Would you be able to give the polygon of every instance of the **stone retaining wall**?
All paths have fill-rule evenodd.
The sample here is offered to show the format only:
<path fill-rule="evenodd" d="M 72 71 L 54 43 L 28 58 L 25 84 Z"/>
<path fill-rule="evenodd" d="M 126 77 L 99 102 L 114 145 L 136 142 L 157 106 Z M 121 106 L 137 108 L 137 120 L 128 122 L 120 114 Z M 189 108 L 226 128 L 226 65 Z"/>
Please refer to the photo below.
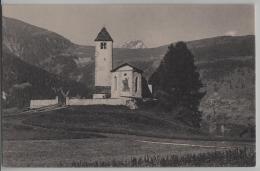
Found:
<path fill-rule="evenodd" d="M 78 105 L 126 105 L 126 101 L 125 99 L 121 99 L 117 98 L 119 99 L 114 98 L 113 100 L 113 98 L 105 99 L 68 99 L 67 97 L 66 101 L 66 105 L 71 105 L 69 106 Z"/>
<path fill-rule="evenodd" d="M 30 107 L 31 109 L 45 107 L 45 106 L 49 106 L 58 104 L 58 97 L 54 98 L 56 99 L 51 99 L 37 100 L 31 100 L 30 103 Z"/>

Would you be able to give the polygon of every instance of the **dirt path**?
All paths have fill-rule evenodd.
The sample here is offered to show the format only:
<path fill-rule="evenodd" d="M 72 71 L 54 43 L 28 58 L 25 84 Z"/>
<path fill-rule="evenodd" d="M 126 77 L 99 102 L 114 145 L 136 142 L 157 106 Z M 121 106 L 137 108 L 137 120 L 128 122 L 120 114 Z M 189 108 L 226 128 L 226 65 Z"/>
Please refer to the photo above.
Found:
<path fill-rule="evenodd" d="M 204 148 L 215 148 L 226 149 L 237 148 L 240 146 L 221 146 L 205 145 L 189 144 L 179 143 L 169 142 L 165 142 L 151 141 L 139 140 L 135 140 L 135 141 L 144 143 L 157 144 L 168 145 L 183 146 L 195 147 Z"/>
<path fill-rule="evenodd" d="M 31 115 L 42 114 L 43 112 L 47 112 L 63 109 L 68 108 L 68 106 L 58 106 L 56 107 L 49 107 L 51 108 L 46 107 L 41 109 L 32 109 L 25 111 L 20 112 L 12 114 L 5 114 L 4 113 L 3 118 L 14 117 L 20 117 L 22 118 L 27 117 Z"/>

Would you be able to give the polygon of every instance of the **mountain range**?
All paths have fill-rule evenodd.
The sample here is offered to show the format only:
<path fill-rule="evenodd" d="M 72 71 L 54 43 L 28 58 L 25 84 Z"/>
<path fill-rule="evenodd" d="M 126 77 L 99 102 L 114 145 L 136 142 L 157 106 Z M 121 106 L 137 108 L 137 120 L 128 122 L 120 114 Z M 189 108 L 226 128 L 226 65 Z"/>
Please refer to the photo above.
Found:
<path fill-rule="evenodd" d="M 22 76 L 13 70 L 18 67 L 25 70 L 29 67 L 31 73 L 37 70 L 46 73 L 44 77 L 48 78 L 52 75 L 57 76 L 74 84 L 79 84 L 81 88 L 85 86 L 86 90 L 91 90 L 94 85 L 94 54 L 95 50 L 94 46 L 80 45 L 74 43 L 62 36 L 51 31 L 11 18 L 3 17 L 2 21 L 3 35 L 3 58 L 5 65 L 3 65 L 4 74 L 8 75 L 13 74 L 24 79 L 13 80 L 9 77 L 4 77 L 4 83 L 3 90 L 8 94 L 14 85 L 28 82 L 34 85 L 34 81 Z M 238 121 L 242 118 L 247 118 L 254 117 L 254 111 L 255 66 L 255 35 L 246 35 L 244 36 L 221 36 L 186 42 L 188 47 L 195 56 L 195 62 L 200 72 L 207 93 L 201 104 L 201 108 L 204 112 L 206 117 L 212 114 L 212 109 L 208 105 L 209 99 L 214 98 L 216 94 L 224 100 L 221 103 L 227 102 L 233 106 L 227 109 L 223 103 L 218 106 L 218 113 L 228 113 L 227 117 L 234 118 Z M 165 54 L 169 45 L 163 45 L 159 47 L 151 48 L 146 48 L 142 41 L 130 41 L 119 48 L 113 48 L 113 66 L 115 67 L 123 63 L 127 62 L 143 70 L 145 78 L 148 80 L 151 75 L 159 65 Z M 13 62 L 8 62 L 11 58 Z"/>
<path fill-rule="evenodd" d="M 130 40 L 132 41 L 127 41 L 123 43 L 120 47 L 120 48 L 135 49 L 140 49 L 147 48 L 143 41 L 141 40 Z"/>

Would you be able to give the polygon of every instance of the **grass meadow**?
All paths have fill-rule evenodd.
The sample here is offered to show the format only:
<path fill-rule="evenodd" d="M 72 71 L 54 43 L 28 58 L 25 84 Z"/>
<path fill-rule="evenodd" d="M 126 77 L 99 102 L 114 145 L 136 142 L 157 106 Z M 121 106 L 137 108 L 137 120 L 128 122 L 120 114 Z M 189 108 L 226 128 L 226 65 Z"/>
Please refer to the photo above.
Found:
<path fill-rule="evenodd" d="M 187 154 L 183 156 L 173 155 L 169 155 L 163 156 L 157 155 L 151 156 L 147 155 L 143 157 L 134 157 L 129 160 L 123 161 L 118 161 L 114 160 L 106 162 L 94 161 L 96 162 L 79 161 L 75 162 L 75 161 L 71 163 L 71 167 L 230 167 L 251 167 L 255 166 L 255 152 L 251 149 L 246 148 L 240 149 L 239 148 L 235 149 L 222 151 L 217 151 L 204 153 L 194 154 Z M 63 167 L 62 163 L 59 164 Z"/>
<path fill-rule="evenodd" d="M 103 167 L 110 166 L 121 167 L 170 166 L 253 166 L 255 161 L 255 145 L 254 141 L 223 141 L 223 139 L 213 140 L 205 134 L 191 128 L 183 126 L 179 123 L 169 121 L 165 115 L 161 117 L 149 112 L 137 111 L 133 111 L 120 107 L 116 108 L 104 107 L 93 107 L 87 108 L 79 107 L 39 113 L 9 115 L 3 116 L 3 165 L 11 167 Z"/>

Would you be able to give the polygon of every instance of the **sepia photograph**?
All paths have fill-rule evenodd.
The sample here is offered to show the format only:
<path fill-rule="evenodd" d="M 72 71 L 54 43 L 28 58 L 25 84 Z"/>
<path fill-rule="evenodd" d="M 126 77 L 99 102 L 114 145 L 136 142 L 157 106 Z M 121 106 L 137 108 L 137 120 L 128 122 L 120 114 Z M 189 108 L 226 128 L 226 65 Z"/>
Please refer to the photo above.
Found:
<path fill-rule="evenodd" d="M 256 146 L 255 47 L 255 4 L 2 4 L 1 88 L 1 118 L 2 166 L 7 167 L 84 167 L 256 167 Z"/>

